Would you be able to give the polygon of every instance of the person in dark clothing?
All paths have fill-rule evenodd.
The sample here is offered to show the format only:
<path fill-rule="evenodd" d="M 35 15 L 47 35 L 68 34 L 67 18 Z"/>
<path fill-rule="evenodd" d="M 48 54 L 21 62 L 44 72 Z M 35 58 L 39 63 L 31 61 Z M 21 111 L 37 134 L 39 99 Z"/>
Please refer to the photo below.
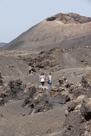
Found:
<path fill-rule="evenodd" d="M 49 73 L 48 78 L 48 87 L 51 87 L 52 85 L 52 78 L 51 73 Z"/>

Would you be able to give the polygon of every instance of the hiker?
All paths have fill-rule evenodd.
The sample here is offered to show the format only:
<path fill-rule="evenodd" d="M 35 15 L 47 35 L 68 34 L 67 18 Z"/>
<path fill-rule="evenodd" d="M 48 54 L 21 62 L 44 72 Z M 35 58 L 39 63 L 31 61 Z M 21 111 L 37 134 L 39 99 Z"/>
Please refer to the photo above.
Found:
<path fill-rule="evenodd" d="M 48 85 L 48 87 L 51 87 L 52 85 L 52 81 L 51 77 L 52 79 L 51 73 L 49 73 L 47 81 Z"/>
<path fill-rule="evenodd" d="M 45 78 L 44 73 L 41 73 L 41 75 L 39 79 L 42 85 L 43 86 L 44 86 L 45 80 Z"/>

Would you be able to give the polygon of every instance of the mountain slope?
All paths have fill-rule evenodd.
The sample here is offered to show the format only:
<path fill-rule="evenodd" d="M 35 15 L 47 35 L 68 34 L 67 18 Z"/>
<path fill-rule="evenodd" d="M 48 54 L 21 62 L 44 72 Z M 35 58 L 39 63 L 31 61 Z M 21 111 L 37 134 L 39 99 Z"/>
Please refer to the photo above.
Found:
<path fill-rule="evenodd" d="M 17 76 L 26 74 L 28 70 L 28 66 L 24 63 L 20 61 L 19 61 L 15 58 L 14 57 L 6 56 L 0 54 L 0 71 L 1 71 L 3 76 L 10 76 L 8 77 L 12 78 L 12 76 Z"/>
<path fill-rule="evenodd" d="M 55 15 L 46 19 L 22 34 L 18 37 L 2 48 L 2 49 L 13 50 L 22 50 L 20 49 L 27 50 L 41 50 L 53 48 L 53 47 L 58 46 L 66 48 L 69 46 L 73 46 L 74 44 L 79 46 L 81 44 L 87 46 L 91 43 L 91 23 L 91 18 L 85 17 L 83 17 L 77 14 L 70 13 L 66 14 L 60 14 L 62 13 Z"/>
<path fill-rule="evenodd" d="M 0 47 L 1 47 L 7 44 L 8 43 L 0 43 Z"/>

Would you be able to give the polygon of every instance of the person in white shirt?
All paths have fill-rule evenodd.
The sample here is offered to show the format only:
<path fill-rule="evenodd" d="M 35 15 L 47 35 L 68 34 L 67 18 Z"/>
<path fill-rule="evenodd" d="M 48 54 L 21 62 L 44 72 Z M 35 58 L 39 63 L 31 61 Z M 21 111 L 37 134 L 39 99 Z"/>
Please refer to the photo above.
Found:
<path fill-rule="evenodd" d="M 41 73 L 41 75 L 39 79 L 42 85 L 43 86 L 44 86 L 45 80 L 45 78 L 44 73 Z"/>

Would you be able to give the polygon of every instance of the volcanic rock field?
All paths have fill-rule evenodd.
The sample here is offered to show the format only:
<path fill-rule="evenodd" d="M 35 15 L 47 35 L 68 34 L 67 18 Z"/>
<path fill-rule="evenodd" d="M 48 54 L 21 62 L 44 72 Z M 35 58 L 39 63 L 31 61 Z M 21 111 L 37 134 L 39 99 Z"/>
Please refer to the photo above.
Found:
<path fill-rule="evenodd" d="M 91 17 L 84 17 L 74 13 L 69 13 L 65 14 L 59 13 L 59 14 L 49 17 L 44 20 L 31 28 L 9 43 L 5 44 L 0 47 L 0 69 L 1 73 L 0 78 L 0 136 L 91 136 Z M 52 77 L 52 87 L 48 87 L 47 82 L 45 82 L 45 86 L 41 86 L 39 79 L 41 73 L 45 73 L 44 74 L 46 78 L 51 71 Z"/>

